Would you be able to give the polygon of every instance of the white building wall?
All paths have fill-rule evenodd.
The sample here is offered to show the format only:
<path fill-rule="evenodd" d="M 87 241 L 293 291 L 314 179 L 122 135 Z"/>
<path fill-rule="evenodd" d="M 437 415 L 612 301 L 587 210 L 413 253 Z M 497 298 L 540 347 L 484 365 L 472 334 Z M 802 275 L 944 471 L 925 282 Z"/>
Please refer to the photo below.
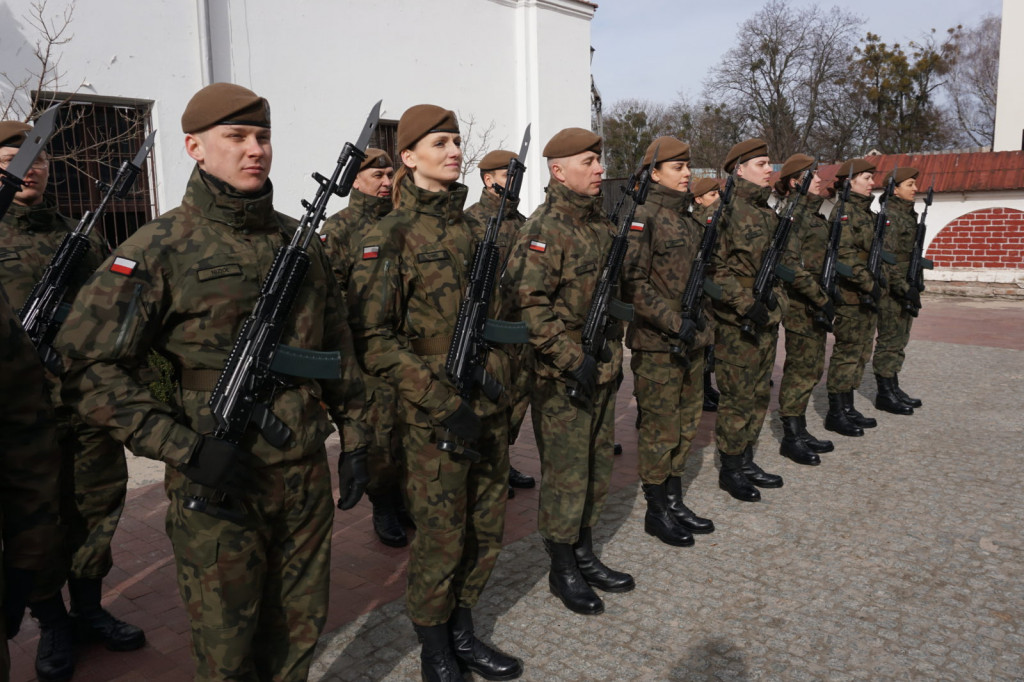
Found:
<path fill-rule="evenodd" d="M 1004 151 L 1024 149 L 1024 89 L 1020 86 L 1024 78 L 1024 41 L 1020 38 L 1024 30 L 1024 0 L 1003 0 L 999 71 L 997 87 L 998 91 L 993 151 Z"/>

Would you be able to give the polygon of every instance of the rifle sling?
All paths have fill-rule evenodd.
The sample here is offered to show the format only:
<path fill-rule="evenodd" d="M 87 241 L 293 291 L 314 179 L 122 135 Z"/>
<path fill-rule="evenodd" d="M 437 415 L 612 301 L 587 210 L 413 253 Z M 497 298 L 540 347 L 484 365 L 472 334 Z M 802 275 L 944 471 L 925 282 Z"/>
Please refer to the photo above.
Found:
<path fill-rule="evenodd" d="M 336 351 L 317 351 L 280 345 L 271 366 L 273 372 L 295 377 L 317 379 L 340 379 L 340 353 Z M 182 388 L 186 390 L 213 392 L 223 371 L 218 369 L 202 369 L 182 368 L 179 382 Z"/>
<path fill-rule="evenodd" d="M 632 305 L 611 297 L 608 304 L 608 314 L 612 317 L 619 320 L 627 322 L 632 321 L 634 316 L 634 309 Z"/>
<path fill-rule="evenodd" d="M 488 319 L 485 322 L 483 337 L 486 341 L 499 344 L 522 344 L 529 343 L 529 336 L 527 328 L 524 322 L 512 322 Z"/>

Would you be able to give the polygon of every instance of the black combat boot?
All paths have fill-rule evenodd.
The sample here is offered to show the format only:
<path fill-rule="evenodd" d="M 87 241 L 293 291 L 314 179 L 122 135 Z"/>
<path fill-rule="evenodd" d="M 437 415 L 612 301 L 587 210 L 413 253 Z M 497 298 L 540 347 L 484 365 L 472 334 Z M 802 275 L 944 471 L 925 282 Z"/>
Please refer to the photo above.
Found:
<path fill-rule="evenodd" d="M 37 676 L 41 682 L 60 682 L 71 679 L 75 665 L 73 643 L 73 625 L 66 610 L 61 593 L 57 594 L 42 601 L 29 604 L 30 612 L 39 622 L 40 633 L 35 664 Z"/>
<path fill-rule="evenodd" d="M 670 513 L 674 516 L 677 523 L 694 534 L 705 534 L 713 532 L 715 528 L 713 522 L 709 519 L 698 516 L 683 503 L 681 478 L 677 476 L 671 476 L 667 479 L 666 486 L 667 498 Z"/>
<path fill-rule="evenodd" d="M 923 404 L 921 400 L 907 395 L 900 387 L 898 373 L 895 373 L 893 377 L 894 392 L 901 401 L 913 408 L 920 408 Z"/>
<path fill-rule="evenodd" d="M 510 465 L 509 482 L 510 488 L 530 489 L 535 488 L 536 482 L 534 478 L 519 471 Z"/>
<path fill-rule="evenodd" d="M 789 458 L 796 463 L 804 465 L 819 465 L 821 460 L 817 453 L 813 451 L 801 437 L 798 417 L 780 417 L 783 427 L 784 435 L 780 445 L 780 454 Z"/>
<path fill-rule="evenodd" d="M 798 418 L 799 422 L 800 437 L 811 450 L 817 453 L 826 453 L 831 452 L 835 449 L 832 441 L 828 440 L 822 440 L 818 439 L 808 432 L 806 426 L 806 415 L 802 415 Z"/>
<path fill-rule="evenodd" d="M 876 398 L 874 402 L 876 409 L 899 415 L 913 415 L 914 409 L 907 404 L 900 400 L 894 389 L 893 379 L 876 374 L 877 390 Z"/>
<path fill-rule="evenodd" d="M 851 421 L 845 411 L 844 406 L 845 402 L 843 393 L 828 393 L 829 409 L 824 424 L 826 429 L 850 437 L 857 437 L 865 435 L 863 429 Z"/>
<path fill-rule="evenodd" d="M 875 428 L 878 422 L 873 418 L 865 416 L 855 409 L 854 404 L 854 391 L 850 390 L 843 393 L 843 408 L 850 421 L 862 428 Z"/>
<path fill-rule="evenodd" d="M 647 508 L 644 523 L 645 532 L 657 538 L 668 545 L 679 547 L 688 547 L 694 545 L 694 539 L 690 532 L 678 525 L 673 515 L 669 513 L 667 496 L 665 484 L 641 484 L 647 503 Z"/>
<path fill-rule="evenodd" d="M 101 579 L 69 578 L 68 585 L 71 602 L 71 610 L 70 617 L 73 622 L 76 639 L 83 642 L 102 642 L 110 651 L 131 651 L 141 648 L 146 641 L 144 632 L 139 628 L 114 617 L 100 605 L 101 589 Z"/>
<path fill-rule="evenodd" d="M 395 547 L 405 547 L 408 543 L 408 537 L 398 515 L 397 495 L 386 493 L 382 495 L 374 494 L 368 496 L 372 506 L 372 522 L 373 528 L 380 542 L 386 546 Z"/>
<path fill-rule="evenodd" d="M 753 460 L 753 453 L 752 446 L 748 445 L 745 449 L 742 456 L 742 465 L 740 470 L 750 483 L 762 488 L 778 488 L 783 487 L 783 480 L 781 476 L 768 473 L 759 467 Z"/>
<path fill-rule="evenodd" d="M 568 543 L 557 543 L 544 539 L 545 546 L 551 558 L 551 569 L 549 575 L 549 587 L 552 594 L 559 598 L 570 611 L 585 615 L 595 615 L 604 612 L 604 603 L 583 577 L 578 568 L 572 545 Z"/>
<path fill-rule="evenodd" d="M 721 452 L 721 468 L 719 474 L 719 486 L 736 499 L 743 501 L 759 501 L 762 497 L 757 489 L 746 477 L 741 471 L 743 455 L 727 455 Z"/>
<path fill-rule="evenodd" d="M 443 624 L 432 626 L 422 626 L 414 623 L 413 627 L 421 644 L 421 679 L 425 682 L 464 682 L 464 678 L 461 672 L 452 648 L 448 624 Z"/>
<path fill-rule="evenodd" d="M 635 582 L 632 576 L 627 573 L 613 570 L 602 563 L 593 552 L 592 537 L 592 529 L 588 527 L 580 530 L 578 542 L 572 546 L 578 568 L 585 581 L 590 585 L 608 592 L 626 592 L 635 589 Z"/>
<path fill-rule="evenodd" d="M 520 660 L 496 650 L 475 637 L 471 609 L 458 606 L 449 620 L 449 624 L 454 654 L 460 665 L 488 680 L 510 680 L 522 676 L 523 668 Z"/>

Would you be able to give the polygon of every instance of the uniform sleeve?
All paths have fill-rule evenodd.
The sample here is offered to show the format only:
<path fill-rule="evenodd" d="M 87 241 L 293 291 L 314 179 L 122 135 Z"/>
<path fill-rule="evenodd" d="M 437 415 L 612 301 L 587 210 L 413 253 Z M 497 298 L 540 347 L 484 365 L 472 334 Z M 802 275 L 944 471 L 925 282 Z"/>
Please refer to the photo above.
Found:
<path fill-rule="evenodd" d="M 682 325 L 682 315 L 674 310 L 651 282 L 650 276 L 657 239 L 657 221 L 651 216 L 644 224 L 644 229 L 637 234 L 631 235 L 624 264 L 623 286 L 625 299 L 633 304 L 635 316 L 652 326 L 668 334 L 676 334 Z"/>
<path fill-rule="evenodd" d="M 724 214 L 720 220 L 721 224 L 719 238 L 711 262 L 714 273 L 713 280 L 722 290 L 722 303 L 731 308 L 740 316 L 747 312 L 754 303 L 751 289 L 742 285 L 736 278 L 735 266 L 739 263 L 745 264 L 747 272 L 756 272 L 749 242 L 735 238 L 729 214 Z"/>
<path fill-rule="evenodd" d="M 857 243 L 858 232 L 863 232 L 852 229 L 852 225 L 848 225 L 841 235 L 838 256 L 839 261 L 848 264 L 852 271 L 852 281 L 864 292 L 870 293 L 874 286 L 874 279 L 861 256 L 865 251 L 861 244 Z M 873 220 L 874 216 L 869 212 L 863 212 L 851 216 L 851 223 L 855 218 L 861 224 L 868 235 L 872 234 Z"/>
<path fill-rule="evenodd" d="M 793 231 L 787 243 L 785 252 L 782 259 L 783 264 L 794 272 L 794 279 L 791 285 L 792 289 L 809 300 L 815 305 L 821 307 L 827 302 L 828 298 L 822 289 L 818 279 L 814 272 L 805 268 L 802 254 L 805 247 L 805 241 L 812 217 L 807 215 L 806 208 L 799 221 L 795 223 Z"/>
<path fill-rule="evenodd" d="M 884 241 L 884 249 L 898 258 L 907 258 L 913 248 L 913 243 L 917 225 L 917 216 L 912 210 L 894 215 Z M 889 290 L 894 297 L 903 298 L 910 289 L 906 279 L 909 263 L 905 260 L 899 261 L 895 264 L 883 263 L 882 269 L 887 281 Z"/>
<path fill-rule="evenodd" d="M 343 293 L 347 291 L 347 285 L 349 273 L 347 264 L 351 262 L 351 257 L 342 235 L 343 222 L 337 213 L 325 222 L 321 231 L 321 241 L 338 285 Z"/>

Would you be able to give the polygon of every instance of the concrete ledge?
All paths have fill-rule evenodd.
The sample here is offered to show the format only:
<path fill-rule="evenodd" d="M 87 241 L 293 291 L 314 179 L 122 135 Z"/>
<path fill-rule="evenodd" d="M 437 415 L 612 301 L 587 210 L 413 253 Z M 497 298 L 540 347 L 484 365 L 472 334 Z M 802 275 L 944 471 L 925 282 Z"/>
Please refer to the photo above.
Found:
<path fill-rule="evenodd" d="M 990 298 L 1005 298 L 1017 300 L 1024 300 L 1024 284 L 1020 282 L 990 282 L 968 281 L 936 281 L 928 280 L 926 284 L 926 294 L 938 294 L 967 297 Z"/>

